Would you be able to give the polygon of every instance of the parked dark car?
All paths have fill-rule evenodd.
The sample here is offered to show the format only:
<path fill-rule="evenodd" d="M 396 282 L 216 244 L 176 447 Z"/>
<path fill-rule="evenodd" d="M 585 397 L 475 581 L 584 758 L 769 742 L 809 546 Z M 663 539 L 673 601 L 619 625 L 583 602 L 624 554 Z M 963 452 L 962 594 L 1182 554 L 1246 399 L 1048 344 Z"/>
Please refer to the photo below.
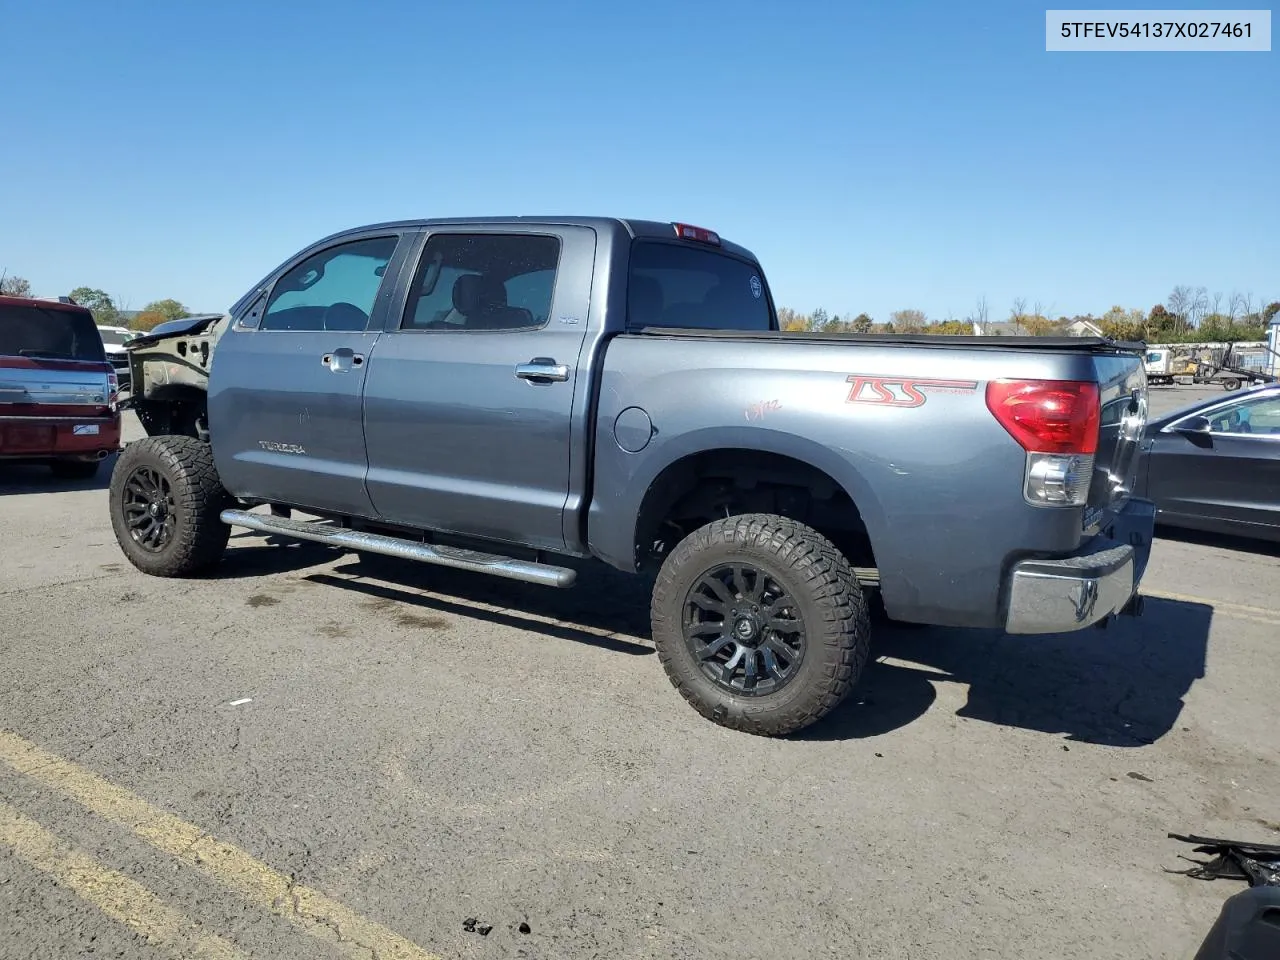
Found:
<path fill-rule="evenodd" d="M 1200 400 L 1149 422 L 1144 432 L 1137 495 L 1155 501 L 1158 524 L 1269 540 L 1280 542 L 1280 385 L 1268 385 L 1239 394 Z"/>

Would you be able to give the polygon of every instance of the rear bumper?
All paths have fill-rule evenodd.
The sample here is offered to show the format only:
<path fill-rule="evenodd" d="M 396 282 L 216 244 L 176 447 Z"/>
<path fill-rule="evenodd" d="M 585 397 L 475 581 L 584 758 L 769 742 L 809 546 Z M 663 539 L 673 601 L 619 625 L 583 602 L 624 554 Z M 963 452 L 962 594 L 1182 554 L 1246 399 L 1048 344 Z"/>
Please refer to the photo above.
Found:
<path fill-rule="evenodd" d="M 17 417 L 0 416 L 0 461 L 41 461 L 55 459 L 100 459 L 119 450 L 121 441 L 121 418 L 117 415 L 112 417 Z"/>
<path fill-rule="evenodd" d="M 1039 634 L 1069 632 L 1098 624 L 1117 614 L 1130 612 L 1150 555 L 1154 526 L 1154 505 L 1150 500 L 1131 499 L 1105 530 L 1088 542 L 1080 552 L 1064 558 L 1023 560 L 1013 565 L 1008 578 L 1006 631 L 1012 634 Z"/>

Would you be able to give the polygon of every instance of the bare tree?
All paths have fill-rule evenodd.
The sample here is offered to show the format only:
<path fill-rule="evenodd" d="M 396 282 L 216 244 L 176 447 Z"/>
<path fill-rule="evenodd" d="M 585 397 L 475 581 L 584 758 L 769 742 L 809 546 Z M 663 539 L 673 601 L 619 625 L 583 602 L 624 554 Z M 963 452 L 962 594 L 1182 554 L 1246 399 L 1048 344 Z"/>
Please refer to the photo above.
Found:
<path fill-rule="evenodd" d="M 1234 325 L 1237 321 L 1248 313 L 1247 304 L 1247 297 L 1239 292 L 1233 291 L 1229 299 L 1226 316 L 1230 324 Z"/>
<path fill-rule="evenodd" d="M 0 273 L 0 295 L 5 295 L 21 297 L 28 297 L 32 296 L 30 283 L 24 277 L 9 274 L 5 271 Z"/>
<path fill-rule="evenodd" d="M 1196 290 L 1190 305 L 1188 319 L 1193 327 L 1197 328 L 1209 309 L 1209 301 L 1206 287 L 1200 286 Z"/>
<path fill-rule="evenodd" d="M 1219 315 L 1221 311 L 1221 307 L 1224 295 L 1220 292 L 1215 292 L 1212 296 L 1212 308 L 1209 312 L 1214 315 Z"/>
<path fill-rule="evenodd" d="M 987 324 L 989 313 L 987 298 L 983 295 L 977 299 L 974 311 L 970 317 L 966 318 L 969 322 L 976 325 L 981 336 L 987 334 Z"/>
<path fill-rule="evenodd" d="M 1189 286 L 1179 285 L 1174 287 L 1168 298 L 1168 310 L 1176 319 L 1176 329 L 1183 331 L 1187 328 L 1189 312 L 1193 294 Z"/>
<path fill-rule="evenodd" d="M 1025 316 L 1027 302 L 1025 297 L 1018 297 L 1013 300 L 1010 315 L 1010 321 L 1014 327 L 1014 332 L 1019 334 L 1023 332 L 1022 327 L 1023 320 Z"/>

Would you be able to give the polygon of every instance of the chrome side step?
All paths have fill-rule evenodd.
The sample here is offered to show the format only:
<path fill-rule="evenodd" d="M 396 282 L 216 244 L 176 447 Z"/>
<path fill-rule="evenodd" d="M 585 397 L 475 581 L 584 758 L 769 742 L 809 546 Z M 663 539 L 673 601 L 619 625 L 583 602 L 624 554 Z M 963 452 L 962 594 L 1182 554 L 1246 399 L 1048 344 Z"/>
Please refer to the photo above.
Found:
<path fill-rule="evenodd" d="M 575 583 L 577 572 L 571 569 L 447 546 L 427 544 L 368 532 L 351 530 L 320 521 L 304 521 L 234 509 L 221 511 L 220 519 L 229 525 L 245 527 L 259 532 L 312 541 L 343 548 L 422 562 L 552 587 L 565 588 Z"/>

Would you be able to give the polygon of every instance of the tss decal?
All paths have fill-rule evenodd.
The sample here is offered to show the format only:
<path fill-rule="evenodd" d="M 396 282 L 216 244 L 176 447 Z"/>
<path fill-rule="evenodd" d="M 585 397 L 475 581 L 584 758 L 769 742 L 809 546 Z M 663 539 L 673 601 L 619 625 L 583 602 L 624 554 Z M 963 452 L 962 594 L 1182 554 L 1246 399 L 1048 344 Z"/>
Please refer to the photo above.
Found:
<path fill-rule="evenodd" d="M 978 385 L 977 381 L 947 379 L 851 375 L 846 379 L 851 386 L 846 402 L 909 408 L 921 407 L 932 393 L 970 393 L 976 390 Z"/>

